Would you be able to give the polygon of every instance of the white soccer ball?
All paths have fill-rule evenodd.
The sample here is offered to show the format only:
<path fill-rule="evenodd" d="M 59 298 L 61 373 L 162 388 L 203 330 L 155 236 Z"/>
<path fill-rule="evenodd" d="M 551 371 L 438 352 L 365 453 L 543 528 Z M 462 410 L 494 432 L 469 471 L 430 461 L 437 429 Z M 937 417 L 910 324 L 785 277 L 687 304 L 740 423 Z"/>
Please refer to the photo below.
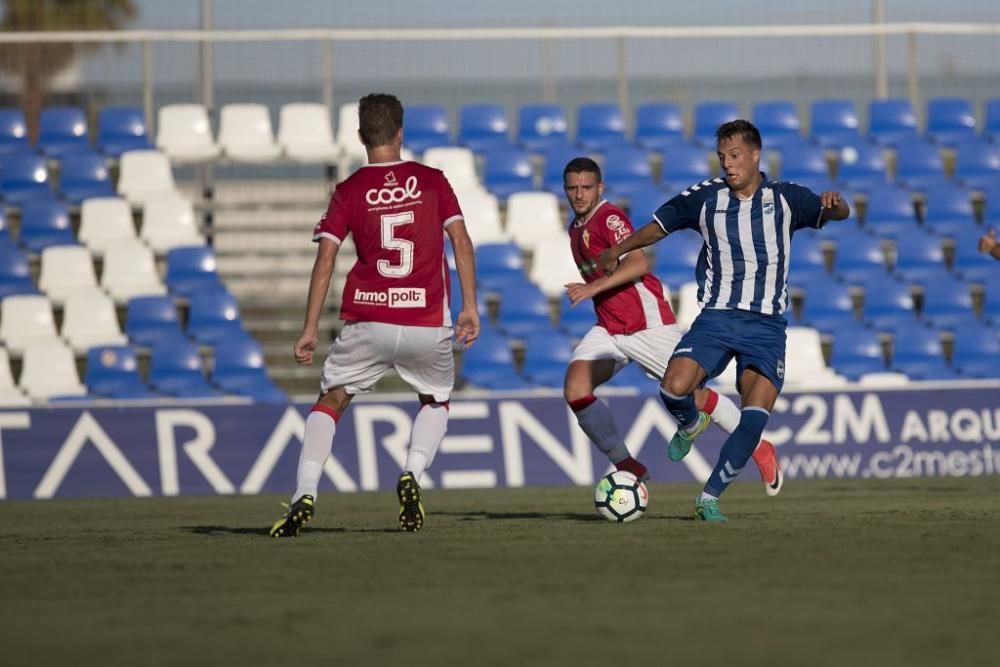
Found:
<path fill-rule="evenodd" d="M 610 521 L 622 523 L 636 520 L 643 515 L 647 507 L 649 494 L 646 485 L 637 479 L 635 475 L 630 472 L 622 471 L 614 471 L 601 478 L 596 487 L 594 499 L 596 508 L 599 514 Z"/>

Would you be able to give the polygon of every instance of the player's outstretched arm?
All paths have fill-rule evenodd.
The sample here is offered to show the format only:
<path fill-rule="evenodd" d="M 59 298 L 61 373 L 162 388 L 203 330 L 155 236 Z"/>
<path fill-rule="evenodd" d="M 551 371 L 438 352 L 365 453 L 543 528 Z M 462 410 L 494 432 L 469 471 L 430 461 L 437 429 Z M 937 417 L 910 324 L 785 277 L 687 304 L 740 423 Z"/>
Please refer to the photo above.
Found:
<path fill-rule="evenodd" d="M 991 228 L 990 230 L 979 239 L 977 246 L 978 251 L 993 257 L 993 258 L 1000 259 L 1000 243 L 998 243 L 996 236 L 996 230 Z"/>
<path fill-rule="evenodd" d="M 850 216 L 850 208 L 847 202 L 838 191 L 825 191 L 820 195 L 820 199 L 822 207 L 822 220 L 843 220 Z"/>
<path fill-rule="evenodd" d="M 655 221 L 647 224 L 634 234 L 615 245 L 603 251 L 600 256 L 600 262 L 606 274 L 613 275 L 618 268 L 620 257 L 627 253 L 650 245 L 664 238 L 667 234 L 659 224 Z"/>
<path fill-rule="evenodd" d="M 299 364 L 308 365 L 312 363 L 313 357 L 318 341 L 318 324 L 320 316 L 330 284 L 336 258 L 340 248 L 339 244 L 328 238 L 320 238 L 311 276 L 307 302 L 306 316 L 301 334 L 293 348 L 295 359 Z"/>
<path fill-rule="evenodd" d="M 462 308 L 455 322 L 455 333 L 456 339 L 463 348 L 468 348 L 478 337 L 480 330 L 480 323 L 477 305 L 477 293 L 475 273 L 475 262 L 473 245 L 467 231 L 464 220 L 457 220 L 449 224 L 446 230 L 453 247 L 458 275 L 463 297 Z"/>
<path fill-rule="evenodd" d="M 603 292 L 633 281 L 649 272 L 649 263 L 644 252 L 636 251 L 626 255 L 619 268 L 612 274 L 606 274 L 590 283 L 570 283 L 565 285 L 572 306 L 574 307 L 580 302 Z"/>

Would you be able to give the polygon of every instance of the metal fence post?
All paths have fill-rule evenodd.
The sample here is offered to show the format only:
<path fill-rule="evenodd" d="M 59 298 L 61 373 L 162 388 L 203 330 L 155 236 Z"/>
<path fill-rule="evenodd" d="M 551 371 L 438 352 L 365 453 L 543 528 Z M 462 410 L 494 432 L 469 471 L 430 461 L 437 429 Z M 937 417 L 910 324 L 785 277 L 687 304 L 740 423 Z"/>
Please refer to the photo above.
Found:
<path fill-rule="evenodd" d="M 145 122 L 148 135 L 155 136 L 155 126 L 153 78 L 152 44 L 150 40 L 145 40 L 142 45 L 143 85 L 143 103 Z"/>
<path fill-rule="evenodd" d="M 908 96 L 915 111 L 919 114 L 920 105 L 919 100 L 919 82 L 918 59 L 918 45 L 916 32 L 908 32 L 907 38 L 908 74 L 907 78 L 908 84 Z"/>

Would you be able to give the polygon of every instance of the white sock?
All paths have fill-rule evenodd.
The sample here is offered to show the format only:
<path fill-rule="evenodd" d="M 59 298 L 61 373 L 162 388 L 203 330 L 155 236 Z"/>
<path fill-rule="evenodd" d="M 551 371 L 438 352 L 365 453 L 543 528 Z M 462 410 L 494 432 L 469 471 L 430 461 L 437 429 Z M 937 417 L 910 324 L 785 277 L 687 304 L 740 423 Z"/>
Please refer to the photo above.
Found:
<path fill-rule="evenodd" d="M 404 470 L 410 471 L 419 484 L 424 471 L 430 466 L 447 431 L 449 413 L 447 408 L 440 404 L 426 404 L 421 407 L 414 421 L 411 436 L 411 442 L 404 466 Z"/>
<path fill-rule="evenodd" d="M 601 400 L 596 400 L 590 405 L 574 413 L 581 428 L 597 447 L 601 451 L 606 454 L 611 463 L 617 463 L 631 456 L 630 452 L 619 434 L 612 414 L 606 403 Z"/>
<path fill-rule="evenodd" d="M 716 394 L 718 398 L 716 406 L 710 414 L 718 426 L 728 433 L 732 433 L 738 427 L 741 416 L 741 411 L 732 400 L 721 394 Z"/>
<path fill-rule="evenodd" d="M 330 454 L 336 429 L 336 423 L 331 415 L 318 410 L 310 412 L 306 420 L 304 436 L 297 472 L 297 488 L 292 498 L 293 502 L 304 495 L 310 495 L 317 498 L 318 484 L 322 474 L 325 462 Z"/>
<path fill-rule="evenodd" d="M 703 491 L 696 500 L 701 501 L 709 499 L 713 499 L 717 500 L 719 498 L 718 497 L 711 494 Z"/>

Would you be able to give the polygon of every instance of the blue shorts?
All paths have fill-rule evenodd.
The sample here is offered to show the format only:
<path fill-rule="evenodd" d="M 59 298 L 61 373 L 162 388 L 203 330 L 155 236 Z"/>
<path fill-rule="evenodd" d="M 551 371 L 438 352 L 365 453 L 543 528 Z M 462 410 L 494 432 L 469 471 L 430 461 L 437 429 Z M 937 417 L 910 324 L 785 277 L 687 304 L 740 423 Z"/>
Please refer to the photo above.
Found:
<path fill-rule="evenodd" d="M 707 373 L 706 381 L 722 373 L 734 356 L 737 361 L 737 383 L 747 368 L 752 367 L 770 380 L 778 390 L 782 389 L 785 372 L 784 365 L 787 321 L 782 317 L 737 310 L 705 309 L 695 319 L 690 330 L 682 337 L 671 357 L 688 357 L 697 362 Z"/>

